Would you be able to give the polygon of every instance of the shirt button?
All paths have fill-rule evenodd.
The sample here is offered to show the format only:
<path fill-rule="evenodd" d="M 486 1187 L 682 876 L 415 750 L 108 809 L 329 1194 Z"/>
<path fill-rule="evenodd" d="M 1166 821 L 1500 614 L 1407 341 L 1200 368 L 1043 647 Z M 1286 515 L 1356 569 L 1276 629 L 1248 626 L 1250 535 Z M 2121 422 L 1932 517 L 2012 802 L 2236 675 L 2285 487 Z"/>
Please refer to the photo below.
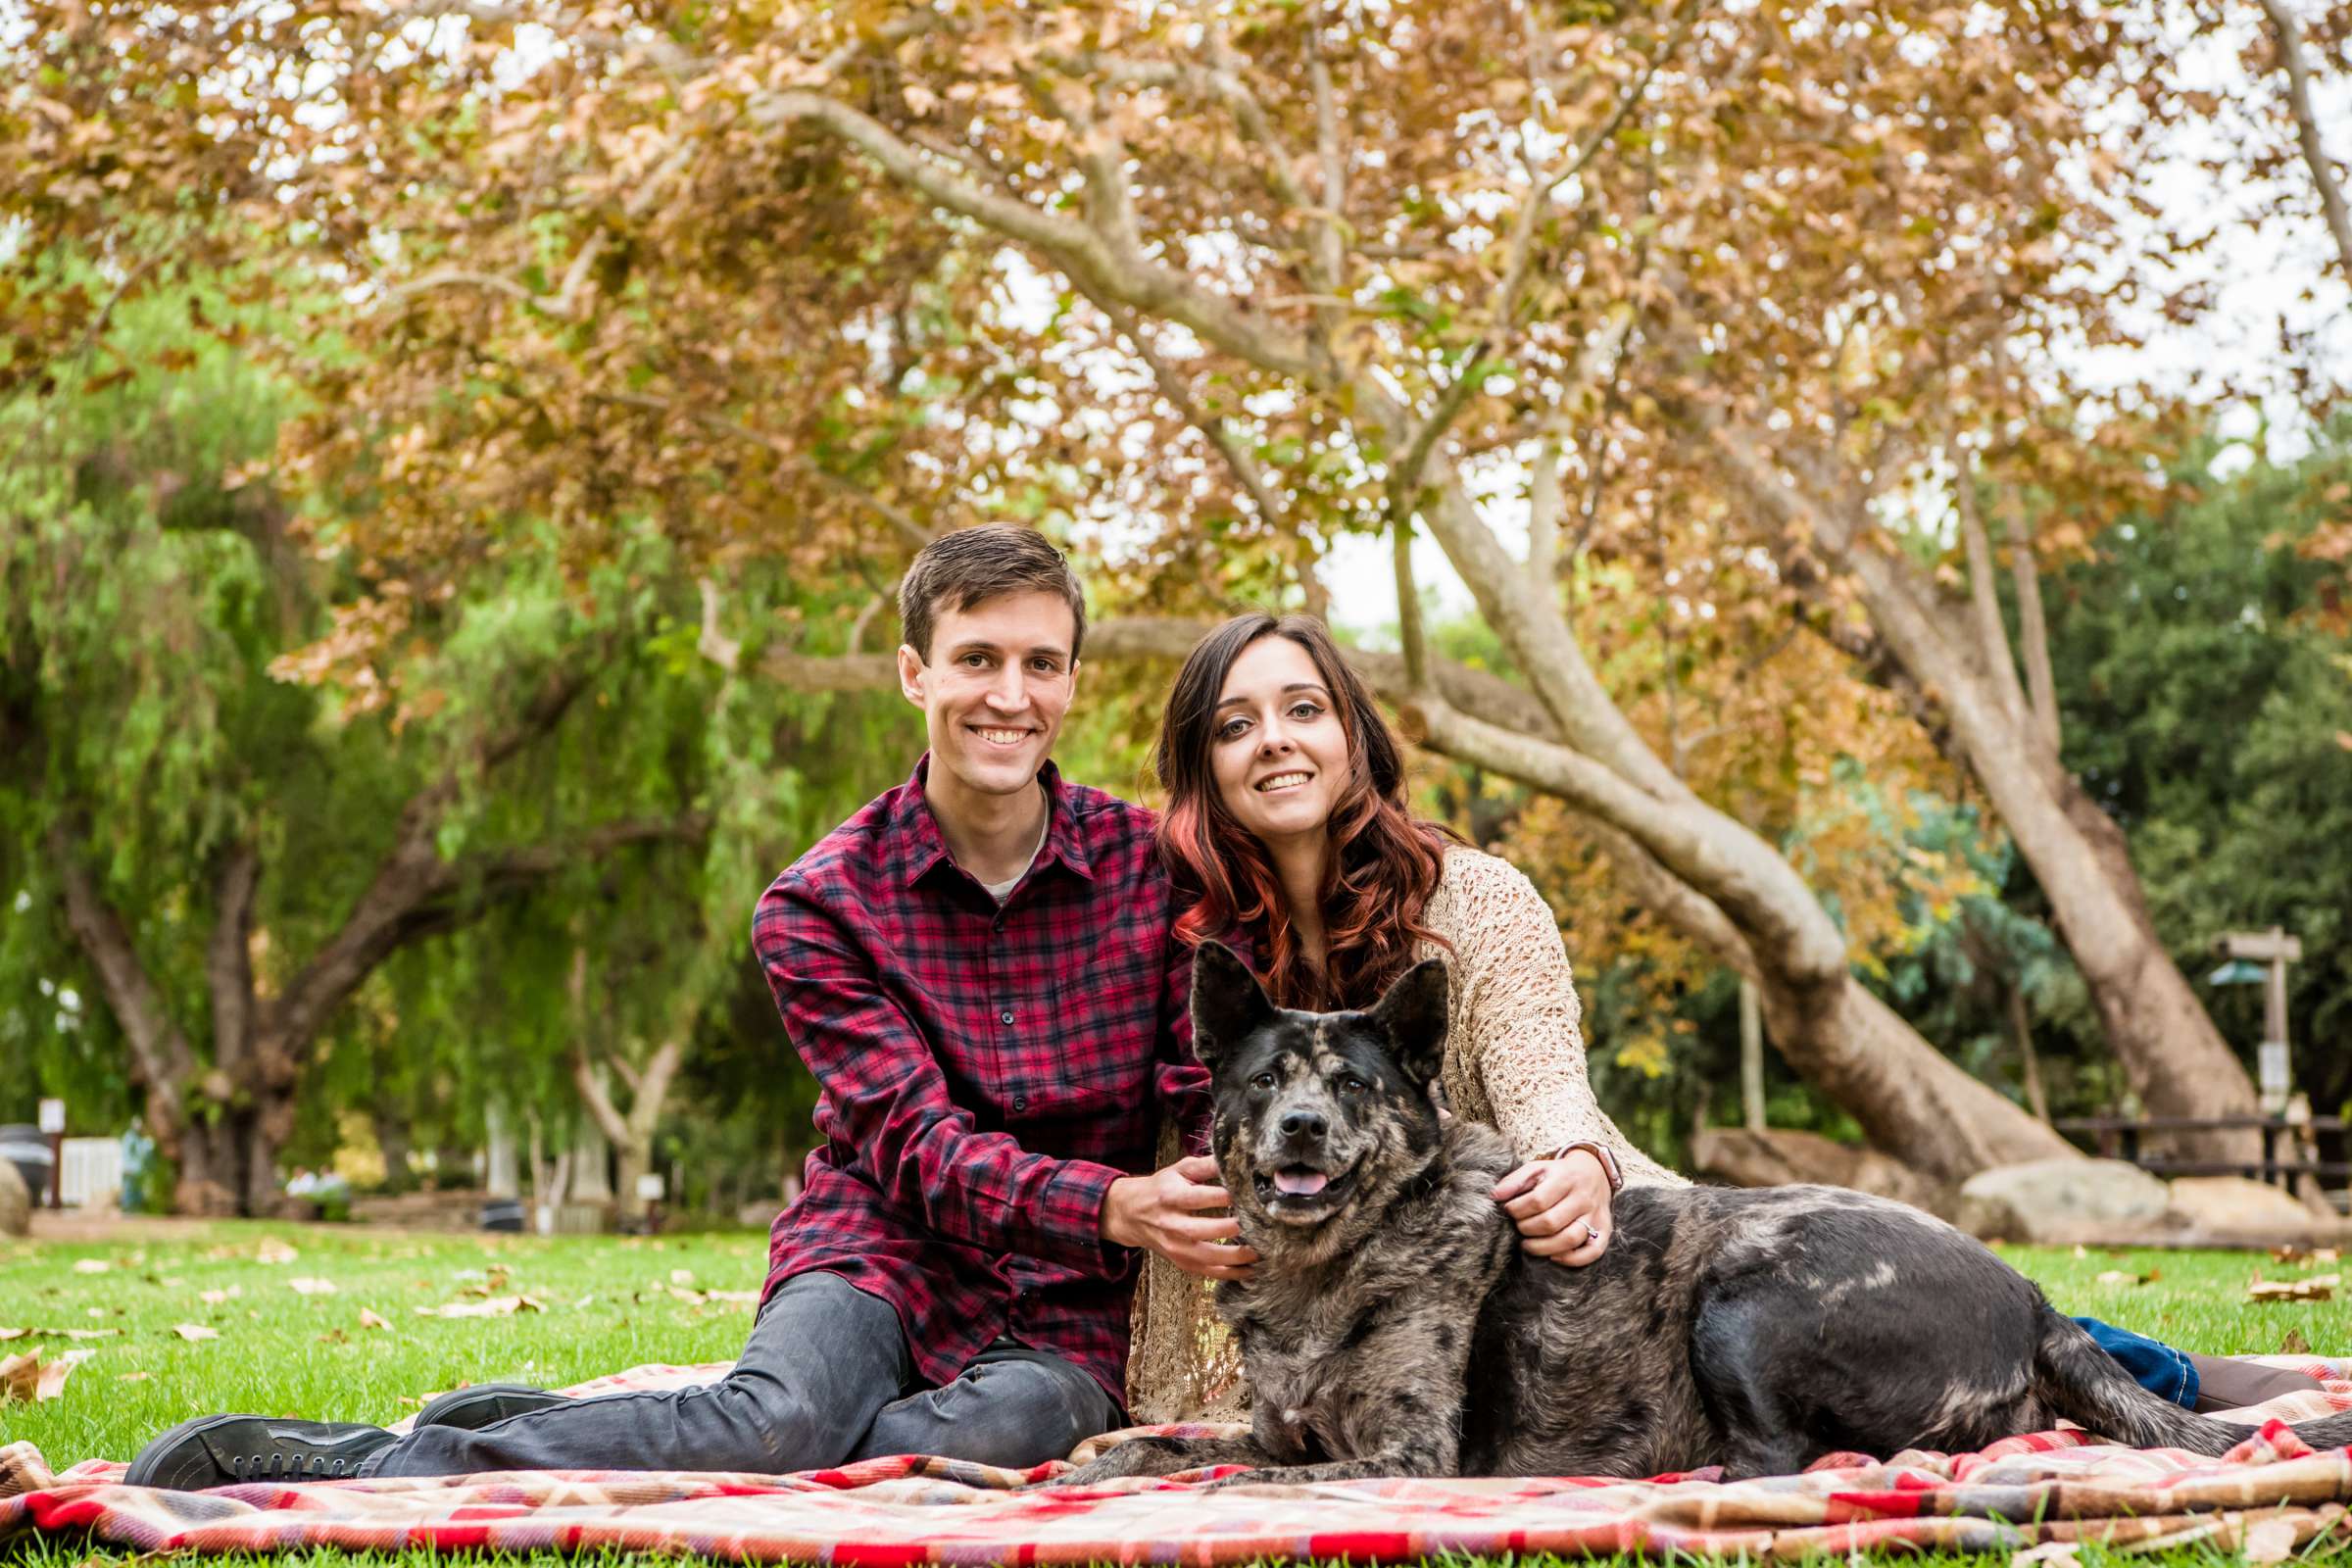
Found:
<path fill-rule="evenodd" d="M 1014 1017 L 1013 1011 L 1006 1009 L 1000 1012 L 1000 1021 L 1004 1024 L 1012 1024 Z"/>
<path fill-rule="evenodd" d="M 1015 1111 L 1026 1109 L 1027 1102 L 1025 1095 L 1016 1094 L 1011 1101 L 1012 1107 Z"/>

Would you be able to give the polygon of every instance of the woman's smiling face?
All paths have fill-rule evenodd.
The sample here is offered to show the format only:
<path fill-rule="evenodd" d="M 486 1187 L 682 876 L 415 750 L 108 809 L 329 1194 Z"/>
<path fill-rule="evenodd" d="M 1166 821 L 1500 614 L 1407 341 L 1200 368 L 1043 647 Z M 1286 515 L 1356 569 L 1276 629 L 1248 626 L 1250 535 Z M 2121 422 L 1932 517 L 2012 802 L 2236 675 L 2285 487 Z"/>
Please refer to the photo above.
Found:
<path fill-rule="evenodd" d="M 1348 743 L 1324 678 L 1306 650 L 1286 636 L 1271 633 L 1249 645 L 1234 661 L 1225 678 L 1211 729 L 1211 770 L 1226 808 L 1245 829 L 1270 847 L 1285 840 L 1323 834 L 1349 770 Z"/>

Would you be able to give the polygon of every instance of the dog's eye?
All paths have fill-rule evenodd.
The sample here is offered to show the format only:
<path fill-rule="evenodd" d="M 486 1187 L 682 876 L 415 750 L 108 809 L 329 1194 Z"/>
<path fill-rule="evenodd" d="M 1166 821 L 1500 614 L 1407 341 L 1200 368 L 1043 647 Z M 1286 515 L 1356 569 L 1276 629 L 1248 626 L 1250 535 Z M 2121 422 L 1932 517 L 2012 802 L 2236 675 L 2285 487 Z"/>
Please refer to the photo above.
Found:
<path fill-rule="evenodd" d="M 1252 1089 L 1263 1091 L 1270 1091 L 1276 1087 L 1276 1079 L 1274 1073 L 1262 1071 L 1251 1077 L 1250 1084 Z"/>
<path fill-rule="evenodd" d="M 1358 1076 L 1351 1074 L 1342 1078 L 1339 1086 L 1343 1093 L 1350 1095 L 1359 1095 L 1369 1090 L 1369 1084 Z"/>

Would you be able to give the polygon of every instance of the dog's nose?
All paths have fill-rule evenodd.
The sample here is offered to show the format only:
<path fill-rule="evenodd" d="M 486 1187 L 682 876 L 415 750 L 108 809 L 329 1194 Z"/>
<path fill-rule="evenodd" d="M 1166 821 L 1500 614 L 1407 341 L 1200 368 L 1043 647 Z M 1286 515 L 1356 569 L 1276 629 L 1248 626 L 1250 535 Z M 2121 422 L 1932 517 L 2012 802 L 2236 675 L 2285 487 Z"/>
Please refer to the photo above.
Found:
<path fill-rule="evenodd" d="M 1279 1122 L 1280 1131 L 1287 1139 L 1322 1138 L 1328 1131 L 1328 1122 L 1321 1113 L 1303 1110 L 1294 1110 L 1284 1115 Z"/>

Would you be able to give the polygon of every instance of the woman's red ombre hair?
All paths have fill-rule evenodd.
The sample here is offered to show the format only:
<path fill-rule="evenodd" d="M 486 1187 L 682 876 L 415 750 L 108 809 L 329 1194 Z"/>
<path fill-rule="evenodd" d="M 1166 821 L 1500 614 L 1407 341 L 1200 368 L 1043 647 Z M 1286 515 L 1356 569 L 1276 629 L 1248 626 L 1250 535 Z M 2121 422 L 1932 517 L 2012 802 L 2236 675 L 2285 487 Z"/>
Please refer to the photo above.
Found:
<path fill-rule="evenodd" d="M 1410 963 L 1416 940 L 1442 941 L 1421 919 L 1438 885 L 1446 847 L 1457 838 L 1442 825 L 1414 819 L 1405 807 L 1402 750 L 1364 684 L 1348 665 L 1322 622 L 1310 616 L 1252 613 L 1233 618 L 1211 632 L 1191 652 L 1171 690 L 1155 757 L 1155 770 L 1170 799 L 1157 828 L 1157 847 L 1179 891 L 1195 900 L 1175 925 L 1179 939 L 1192 946 L 1241 927 L 1252 939 L 1260 976 L 1278 1006 L 1312 1010 L 1368 1007 Z M 1265 848 L 1234 818 L 1218 792 L 1211 764 L 1216 710 L 1231 666 L 1247 648 L 1268 635 L 1288 638 L 1306 652 L 1330 694 L 1348 748 L 1348 776 L 1335 800 L 1328 826 L 1332 849 L 1320 897 L 1327 956 L 1320 968 L 1307 957 L 1294 932 L 1284 896 Z"/>

